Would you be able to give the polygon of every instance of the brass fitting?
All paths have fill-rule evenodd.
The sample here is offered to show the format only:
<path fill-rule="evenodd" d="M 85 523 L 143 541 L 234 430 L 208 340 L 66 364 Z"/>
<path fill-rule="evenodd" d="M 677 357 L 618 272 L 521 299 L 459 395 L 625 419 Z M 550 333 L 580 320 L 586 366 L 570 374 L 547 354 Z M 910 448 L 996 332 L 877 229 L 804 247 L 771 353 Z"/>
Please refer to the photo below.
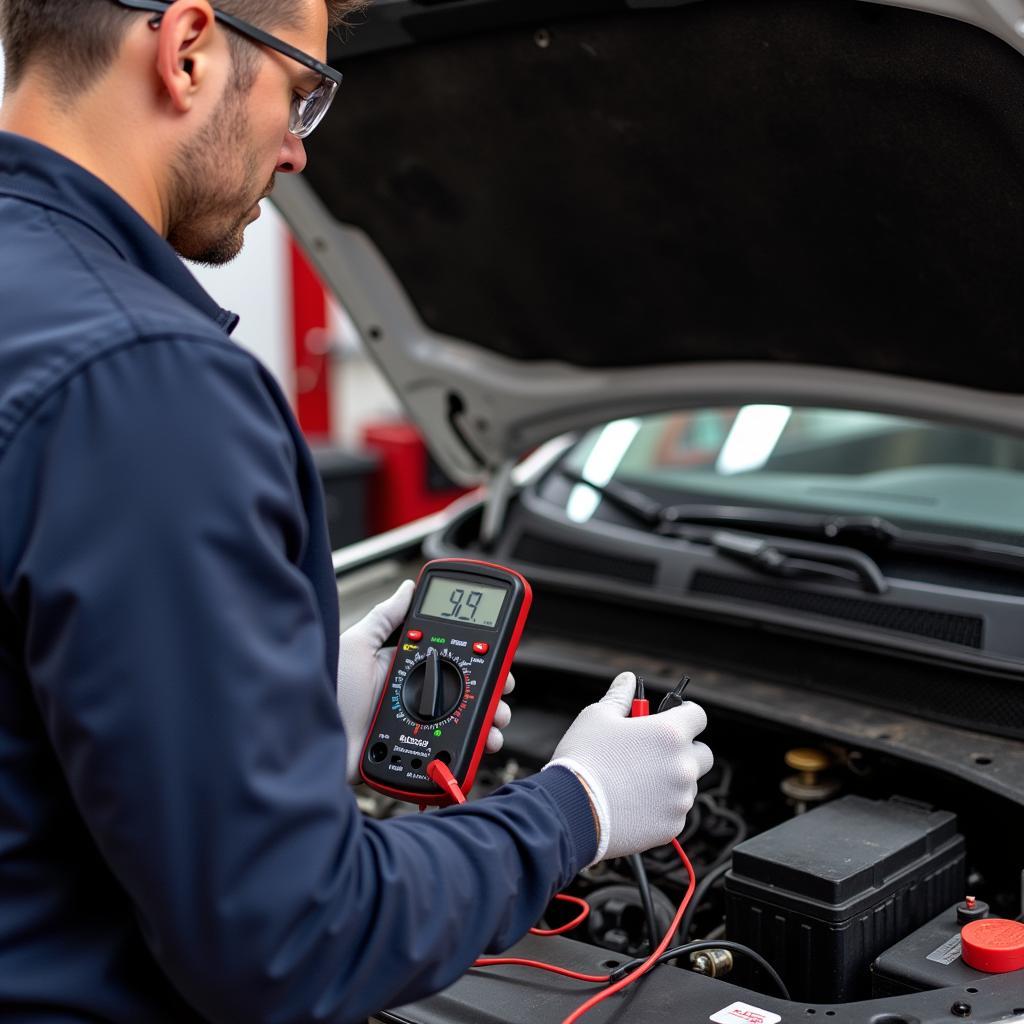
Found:
<path fill-rule="evenodd" d="M 734 964 L 733 955 L 729 950 L 721 949 L 711 949 L 692 953 L 690 954 L 691 969 L 695 972 L 712 978 L 724 976 L 731 972 Z"/>

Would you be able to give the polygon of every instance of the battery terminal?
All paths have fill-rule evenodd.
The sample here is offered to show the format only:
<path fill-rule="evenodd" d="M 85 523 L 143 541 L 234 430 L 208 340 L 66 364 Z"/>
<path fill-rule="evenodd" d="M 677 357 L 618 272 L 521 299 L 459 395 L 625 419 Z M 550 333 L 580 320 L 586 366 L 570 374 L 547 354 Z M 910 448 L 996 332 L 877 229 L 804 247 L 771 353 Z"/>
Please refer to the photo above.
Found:
<path fill-rule="evenodd" d="M 796 748 L 788 751 L 785 756 L 785 765 L 798 774 L 785 778 L 781 784 L 782 791 L 792 804 L 797 814 L 802 814 L 815 805 L 823 803 L 835 795 L 839 788 L 839 782 L 827 773 L 832 766 L 832 760 L 826 752 L 813 748 Z"/>

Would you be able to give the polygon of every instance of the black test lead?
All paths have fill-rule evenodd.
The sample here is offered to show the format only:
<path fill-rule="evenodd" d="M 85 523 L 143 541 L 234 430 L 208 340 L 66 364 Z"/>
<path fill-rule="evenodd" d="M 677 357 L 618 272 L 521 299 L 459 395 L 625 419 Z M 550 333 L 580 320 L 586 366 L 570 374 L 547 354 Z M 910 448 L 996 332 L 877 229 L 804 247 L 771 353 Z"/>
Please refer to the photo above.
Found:
<path fill-rule="evenodd" d="M 663 712 L 682 705 L 684 703 L 683 694 L 690 682 L 690 677 L 684 674 L 674 688 L 664 696 L 658 707 L 658 713 Z"/>

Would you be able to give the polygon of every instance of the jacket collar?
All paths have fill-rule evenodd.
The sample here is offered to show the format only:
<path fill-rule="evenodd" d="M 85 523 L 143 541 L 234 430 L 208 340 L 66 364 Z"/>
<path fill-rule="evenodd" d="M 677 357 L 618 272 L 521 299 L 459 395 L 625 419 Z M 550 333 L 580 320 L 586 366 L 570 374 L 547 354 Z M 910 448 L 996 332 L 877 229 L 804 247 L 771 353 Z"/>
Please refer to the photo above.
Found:
<path fill-rule="evenodd" d="M 126 202 L 108 186 L 85 169 L 50 149 L 19 135 L 0 131 L 0 194 L 16 197 L 61 213 L 83 224 L 111 246 L 118 255 L 158 280 L 215 322 L 224 333 L 231 334 L 239 322 L 238 316 L 220 307 L 201 286 L 167 242 Z"/>

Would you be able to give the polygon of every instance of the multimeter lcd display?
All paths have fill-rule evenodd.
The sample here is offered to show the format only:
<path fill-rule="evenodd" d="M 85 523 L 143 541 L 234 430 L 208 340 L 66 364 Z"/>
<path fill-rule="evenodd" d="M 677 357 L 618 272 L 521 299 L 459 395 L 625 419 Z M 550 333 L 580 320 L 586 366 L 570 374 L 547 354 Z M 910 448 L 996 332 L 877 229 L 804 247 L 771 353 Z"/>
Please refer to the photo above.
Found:
<path fill-rule="evenodd" d="M 419 610 L 421 615 L 494 629 L 506 598 L 507 589 L 440 577 L 434 577 L 429 584 Z"/>

